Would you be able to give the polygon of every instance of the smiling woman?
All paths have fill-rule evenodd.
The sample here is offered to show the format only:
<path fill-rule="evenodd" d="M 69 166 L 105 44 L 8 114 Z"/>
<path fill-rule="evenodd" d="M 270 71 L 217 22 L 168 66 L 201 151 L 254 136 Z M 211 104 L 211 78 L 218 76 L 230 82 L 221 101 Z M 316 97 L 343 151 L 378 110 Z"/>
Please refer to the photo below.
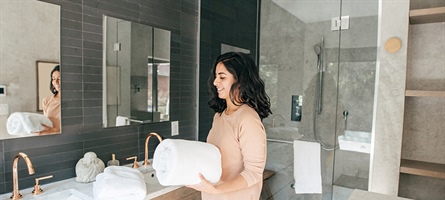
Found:
<path fill-rule="evenodd" d="M 60 62 L 60 7 L 61 6 L 34 0 L 32 1 L 0 1 L 0 33 L 1 37 L 0 50 L 0 85 L 4 85 L 7 92 L 4 96 L 0 96 L 0 105 L 2 109 L 0 111 L 0 140 L 5 139 L 19 137 L 33 136 L 38 134 L 31 134 L 19 131 L 16 135 L 10 135 L 7 130 L 7 119 L 14 113 L 20 113 L 24 116 L 37 116 L 33 114 L 43 115 L 43 111 L 37 106 L 42 103 L 38 96 L 37 89 L 39 85 L 36 64 L 39 61 L 46 61 L 54 64 L 51 69 Z M 43 87 L 49 92 L 49 72 L 45 77 Z M 60 127 L 60 120 L 55 122 L 57 127 Z M 39 122 L 37 126 L 42 126 Z M 60 133 L 60 129 L 55 132 Z"/>

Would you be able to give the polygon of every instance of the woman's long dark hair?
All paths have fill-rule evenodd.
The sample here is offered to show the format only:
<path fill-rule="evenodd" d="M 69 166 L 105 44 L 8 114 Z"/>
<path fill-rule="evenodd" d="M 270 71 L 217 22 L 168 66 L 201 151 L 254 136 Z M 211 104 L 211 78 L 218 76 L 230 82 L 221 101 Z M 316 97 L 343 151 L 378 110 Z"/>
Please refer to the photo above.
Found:
<path fill-rule="evenodd" d="M 226 108 L 226 103 L 224 99 L 220 99 L 218 96 L 217 90 L 213 83 L 216 77 L 215 73 L 217 64 L 221 62 L 234 77 L 235 81 L 231 87 L 230 92 L 230 99 L 235 105 L 246 104 L 252 108 L 257 112 L 261 119 L 265 118 L 272 113 L 270 109 L 270 103 L 269 98 L 265 91 L 264 83 L 259 76 L 259 69 L 251 57 L 243 53 L 237 52 L 229 52 L 218 56 L 218 57 L 213 65 L 208 82 L 210 97 L 208 104 L 215 112 L 222 113 Z"/>
<path fill-rule="evenodd" d="M 59 71 L 60 73 L 60 65 L 56 65 L 58 66 L 55 66 L 52 70 L 50 74 L 50 90 L 54 95 L 54 96 L 58 94 L 58 92 L 54 86 L 53 87 L 52 80 L 52 76 L 54 71 Z"/>

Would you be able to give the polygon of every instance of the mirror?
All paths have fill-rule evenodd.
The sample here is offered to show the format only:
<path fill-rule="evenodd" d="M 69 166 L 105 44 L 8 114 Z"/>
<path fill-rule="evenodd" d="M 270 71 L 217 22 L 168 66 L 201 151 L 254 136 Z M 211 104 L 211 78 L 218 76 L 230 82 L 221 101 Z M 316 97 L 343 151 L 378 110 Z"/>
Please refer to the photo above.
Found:
<path fill-rule="evenodd" d="M 135 123 L 146 123 L 168 121 L 170 112 L 169 108 L 170 96 L 170 51 L 171 35 L 170 31 L 107 16 L 104 16 L 104 31 L 103 88 L 103 127 L 110 127 L 128 125 Z"/>
<path fill-rule="evenodd" d="M 49 72 L 44 70 L 52 69 L 60 63 L 60 6 L 35 0 L 30 1 L 0 1 L 0 35 L 1 39 L 0 46 L 0 85 L 2 89 L 2 94 L 0 94 L 0 139 L 5 139 L 41 135 L 29 131 L 34 129 L 41 125 L 38 120 L 43 119 L 42 103 L 40 97 L 52 95 L 49 86 L 51 82 L 51 76 Z M 58 114 L 58 120 L 54 126 L 60 126 L 60 106 L 55 110 Z M 20 114 L 21 118 L 15 118 L 15 113 Z M 23 119 L 31 120 L 32 123 L 23 121 Z M 9 125 L 7 118 L 11 119 Z M 59 131 L 52 133 L 60 133 L 60 128 Z M 43 84 L 39 85 L 40 80 Z M 38 73 L 43 75 L 39 77 Z M 61 101 L 57 101 L 59 105 Z"/>

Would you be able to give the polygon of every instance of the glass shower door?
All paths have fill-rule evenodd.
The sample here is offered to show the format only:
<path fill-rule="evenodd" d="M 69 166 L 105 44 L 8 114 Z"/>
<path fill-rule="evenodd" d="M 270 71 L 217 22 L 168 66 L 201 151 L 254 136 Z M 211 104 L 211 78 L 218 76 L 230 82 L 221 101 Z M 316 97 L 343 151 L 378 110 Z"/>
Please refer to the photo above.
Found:
<path fill-rule="evenodd" d="M 273 115 L 263 120 L 268 138 L 268 155 L 266 168 L 277 173 L 268 182 L 272 194 L 275 199 L 346 199 L 354 188 L 367 189 L 367 180 L 369 168 L 369 154 L 340 149 L 338 140 L 339 136 L 345 137 L 345 130 L 357 132 L 370 132 L 372 120 L 373 93 L 374 89 L 376 37 L 377 1 L 371 1 L 375 4 L 375 13 L 369 14 L 374 8 L 357 2 L 336 0 L 324 1 L 307 1 L 263 0 L 261 4 L 260 39 L 260 74 L 266 85 L 266 91 L 270 98 Z M 321 180 L 321 193 L 309 194 L 303 191 L 296 191 L 294 187 L 296 170 L 304 170 L 300 167 L 314 168 L 303 163 L 294 164 L 294 140 L 319 145 L 320 151 L 319 155 L 312 155 L 319 161 Z M 339 30 L 342 16 L 349 15 L 349 29 Z M 356 185 L 344 184 L 344 182 L 351 183 L 351 179 L 360 181 Z M 312 152 L 301 150 L 308 154 Z M 270 198 L 263 195 L 263 199 Z"/>
<path fill-rule="evenodd" d="M 371 139 L 375 83 L 377 47 L 378 1 L 348 1 L 342 0 L 342 16 L 347 16 L 349 19 L 350 28 L 340 31 L 340 48 L 338 64 L 338 108 L 337 115 L 339 118 L 338 123 L 342 126 L 337 126 L 337 141 L 340 147 L 335 151 L 334 164 L 333 189 L 334 193 L 333 199 L 347 199 L 353 188 L 354 189 L 368 190 Z"/>

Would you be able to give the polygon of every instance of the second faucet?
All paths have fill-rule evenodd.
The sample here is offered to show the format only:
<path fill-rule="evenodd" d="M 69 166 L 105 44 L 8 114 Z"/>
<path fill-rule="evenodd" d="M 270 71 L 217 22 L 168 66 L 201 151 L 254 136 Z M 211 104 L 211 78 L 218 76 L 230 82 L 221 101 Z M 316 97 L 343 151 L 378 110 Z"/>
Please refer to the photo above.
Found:
<path fill-rule="evenodd" d="M 148 148 L 149 140 L 151 137 L 152 136 L 156 136 L 160 143 L 161 141 L 162 143 L 162 138 L 157 133 L 151 132 L 147 137 L 145 141 L 145 156 L 143 165 L 146 166 L 150 164 L 150 162 L 148 160 Z"/>

